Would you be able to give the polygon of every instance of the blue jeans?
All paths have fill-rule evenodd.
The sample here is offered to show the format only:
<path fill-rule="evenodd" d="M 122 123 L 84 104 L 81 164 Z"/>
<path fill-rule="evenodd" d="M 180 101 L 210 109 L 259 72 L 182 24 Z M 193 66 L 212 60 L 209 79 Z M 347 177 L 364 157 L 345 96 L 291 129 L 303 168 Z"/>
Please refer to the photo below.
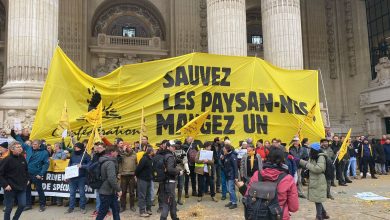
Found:
<path fill-rule="evenodd" d="M 80 207 L 81 209 L 85 209 L 86 204 L 85 187 L 86 178 L 84 177 L 78 177 L 70 179 L 69 186 L 70 190 L 70 194 L 69 209 L 73 209 L 72 210 L 75 208 L 76 196 L 77 189 L 78 189 L 80 197 Z"/>
<path fill-rule="evenodd" d="M 356 161 L 356 157 L 350 157 L 349 164 L 348 163 L 348 167 L 347 171 L 348 169 L 347 175 L 349 178 L 350 174 L 349 176 L 350 172 L 348 171 L 352 170 L 352 176 L 355 177 L 356 175 L 356 168 L 357 166 Z"/>
<path fill-rule="evenodd" d="M 46 203 L 46 200 L 44 192 L 42 186 L 42 180 L 37 179 L 36 176 L 37 175 L 29 174 L 30 180 L 30 182 L 28 186 L 27 185 L 26 196 L 26 206 L 30 207 L 32 206 L 31 191 L 31 186 L 32 182 L 34 184 L 39 196 L 39 202 L 41 207 L 45 207 Z"/>
<path fill-rule="evenodd" d="M 225 197 L 226 197 L 227 191 L 227 183 L 225 173 L 222 169 L 221 171 L 221 178 L 222 192 L 222 196 Z"/>
<path fill-rule="evenodd" d="M 98 211 L 100 207 L 100 199 L 99 195 L 98 190 L 95 190 L 96 200 L 95 199 L 96 203 L 95 210 Z"/>
<path fill-rule="evenodd" d="M 230 197 L 230 202 L 233 204 L 237 204 L 237 198 L 235 192 L 235 185 L 234 180 L 227 180 L 227 185 Z"/>
<path fill-rule="evenodd" d="M 5 209 L 4 216 L 4 220 L 10 220 L 10 218 L 11 212 L 14 204 L 14 200 L 16 197 L 18 204 L 18 206 L 16 211 L 13 217 L 13 220 L 18 220 L 23 211 L 25 206 L 26 206 L 26 192 L 25 190 L 21 191 L 17 190 L 5 191 L 4 189 L 4 199 Z"/>
<path fill-rule="evenodd" d="M 100 207 L 98 211 L 98 216 L 97 214 L 96 220 L 103 220 L 108 212 L 109 208 L 111 208 L 112 212 L 113 219 L 116 220 L 120 220 L 119 210 L 119 204 L 117 195 L 104 195 L 100 194 L 99 196 L 101 201 Z"/>

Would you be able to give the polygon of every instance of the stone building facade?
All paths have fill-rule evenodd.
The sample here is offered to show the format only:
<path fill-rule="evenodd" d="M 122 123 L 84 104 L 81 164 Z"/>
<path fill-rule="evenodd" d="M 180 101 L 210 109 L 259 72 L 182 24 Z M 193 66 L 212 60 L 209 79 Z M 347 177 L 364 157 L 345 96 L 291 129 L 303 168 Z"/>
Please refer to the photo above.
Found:
<path fill-rule="evenodd" d="M 1 89 L 0 100 L 0 127 L 10 128 L 15 120 L 30 128 L 54 49 L 57 43 L 82 70 L 96 77 L 103 76 L 121 65 L 142 62 L 176 56 L 193 52 L 206 52 L 219 54 L 245 56 L 257 56 L 283 68 L 294 69 L 319 69 L 321 74 L 320 87 L 320 98 L 326 126 L 330 126 L 333 133 L 346 133 L 351 126 L 355 134 L 368 134 L 372 136 L 378 136 L 386 132 L 384 118 L 390 117 L 388 84 L 381 79 L 371 80 L 371 73 L 365 0 L 357 0 L 38 0 L 34 1 L 22 0 L 0 0 L 0 76 Z M 383 78 L 389 79 L 389 60 L 382 60 L 378 68 Z M 380 90 L 383 98 L 376 98 Z"/>

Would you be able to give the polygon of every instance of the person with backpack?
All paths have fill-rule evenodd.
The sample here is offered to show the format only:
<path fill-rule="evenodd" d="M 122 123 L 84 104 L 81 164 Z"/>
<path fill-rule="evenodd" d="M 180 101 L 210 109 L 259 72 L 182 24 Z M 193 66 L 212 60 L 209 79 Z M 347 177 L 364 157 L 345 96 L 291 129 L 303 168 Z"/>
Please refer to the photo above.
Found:
<path fill-rule="evenodd" d="M 87 180 L 88 184 L 91 188 L 95 190 L 95 197 L 96 195 L 95 204 L 95 210 L 92 214 L 93 217 L 97 217 L 100 206 L 100 199 L 98 190 L 100 186 L 101 183 L 96 184 L 99 186 L 94 187 L 94 182 L 100 182 L 100 181 L 99 177 L 101 172 L 100 171 L 99 159 L 104 155 L 105 155 L 105 147 L 103 143 L 99 142 L 94 144 L 94 151 L 92 156 L 92 160 L 90 162 L 88 166 L 88 176 Z"/>
<path fill-rule="evenodd" d="M 297 188 L 293 176 L 288 175 L 289 171 L 284 163 L 285 159 L 285 152 L 279 148 L 271 148 L 267 160 L 263 165 L 263 170 L 255 172 L 248 183 L 242 182 L 236 182 L 240 192 L 244 197 L 243 202 L 245 207 L 244 211 L 246 220 L 269 220 L 276 219 L 289 220 L 290 216 L 289 212 L 296 212 L 299 208 L 299 202 Z M 272 199 L 267 198 L 271 194 Z M 259 190 L 260 194 L 254 193 Z M 266 185 L 271 187 L 263 187 Z"/>
<path fill-rule="evenodd" d="M 311 158 L 307 161 L 301 159 L 299 163 L 303 167 L 309 170 L 309 177 L 308 196 L 308 200 L 315 203 L 316 209 L 316 220 L 328 219 L 330 218 L 327 213 L 322 203 L 326 201 L 327 197 L 327 183 L 325 173 L 327 167 L 326 164 L 326 154 L 321 151 L 321 147 L 319 143 L 312 143 L 309 157 Z"/>
<path fill-rule="evenodd" d="M 198 147 L 196 143 L 194 141 L 193 137 L 187 137 L 185 143 L 183 144 L 183 148 L 187 153 L 188 163 L 190 171 L 190 174 L 185 176 L 185 182 L 184 186 L 185 192 L 185 198 L 189 198 L 189 180 L 191 179 L 192 192 L 192 196 L 197 196 L 196 183 L 195 163 L 195 159 L 198 152 Z"/>
<path fill-rule="evenodd" d="M 118 147 L 115 145 L 111 146 L 107 146 L 105 155 L 99 158 L 99 162 L 102 182 L 101 186 L 98 191 L 99 191 L 100 202 L 101 202 L 100 206 L 96 220 L 103 220 L 106 216 L 111 207 L 112 212 L 113 220 L 120 220 L 120 216 L 119 213 L 120 211 L 118 199 L 122 196 L 122 190 L 118 182 L 117 176 L 118 174 L 118 166 L 117 159 L 119 152 Z"/>
<path fill-rule="evenodd" d="M 147 147 L 145 152 L 138 165 L 135 171 L 135 174 L 137 178 L 137 190 L 138 202 L 140 217 L 149 217 L 152 213 L 151 208 L 152 204 L 151 195 L 151 182 L 153 179 L 152 171 L 153 173 L 153 164 L 152 160 L 154 153 L 153 147 Z"/>
<path fill-rule="evenodd" d="M 120 155 L 121 160 L 120 161 L 119 166 L 119 170 L 121 186 L 122 191 L 121 204 L 121 212 L 125 211 L 126 209 L 126 197 L 128 189 L 129 189 L 129 196 L 130 210 L 134 212 L 136 211 L 135 206 L 135 190 L 136 184 L 135 179 L 136 159 L 136 155 L 134 151 L 131 146 L 127 144 L 123 144 L 122 147 Z"/>
<path fill-rule="evenodd" d="M 176 185 L 176 180 L 177 176 L 183 176 L 184 171 L 177 168 L 176 159 L 174 153 L 176 149 L 176 144 L 168 144 L 166 146 L 168 152 L 164 156 L 163 165 L 164 163 L 165 173 L 164 171 L 165 177 L 163 183 L 161 186 L 159 194 L 163 195 L 162 196 L 162 209 L 160 217 L 160 220 L 166 220 L 170 212 L 171 220 L 180 220 L 177 216 L 177 206 L 175 197 L 176 193 L 175 191 Z"/>
<path fill-rule="evenodd" d="M 202 198 L 206 190 L 206 188 L 210 187 L 210 193 L 211 197 L 214 202 L 218 202 L 217 201 L 215 197 L 215 191 L 214 182 L 212 178 L 212 172 L 214 165 L 214 157 L 210 160 L 199 160 L 201 151 L 200 150 L 197 154 L 195 161 L 195 173 L 197 174 L 198 182 L 198 202 L 202 201 Z M 208 141 L 204 143 L 204 149 L 208 151 L 211 151 L 211 149 L 213 142 Z"/>
<path fill-rule="evenodd" d="M 326 139 L 321 139 L 320 144 L 321 149 L 322 151 L 326 156 L 326 160 L 327 164 L 325 174 L 327 175 L 325 175 L 327 183 L 327 198 L 334 200 L 334 198 L 331 194 L 331 189 L 330 191 L 332 181 L 335 177 L 334 172 L 334 167 L 333 163 L 335 154 L 334 156 L 333 150 L 330 149 L 329 145 L 329 141 Z"/>
<path fill-rule="evenodd" d="M 153 170 L 152 175 L 153 173 L 153 182 L 157 182 L 159 185 L 157 195 L 158 193 L 158 203 L 159 207 L 158 208 L 157 213 L 160 213 L 162 211 L 163 197 L 162 189 L 164 184 L 165 178 L 165 165 L 166 155 L 171 153 L 170 152 L 167 148 L 171 145 L 170 144 L 169 140 L 164 140 L 159 144 L 159 148 L 152 160 Z"/>
<path fill-rule="evenodd" d="M 86 176 L 86 171 L 88 167 L 90 161 L 90 157 L 85 151 L 84 145 L 79 142 L 74 145 L 74 150 L 69 160 L 68 167 L 76 165 L 79 169 L 79 175 L 66 181 L 69 181 L 69 187 L 70 195 L 69 206 L 65 214 L 72 213 L 75 207 L 76 199 L 76 191 L 79 190 L 80 200 L 80 210 L 82 214 L 86 214 L 86 198 L 85 194 Z"/>
<path fill-rule="evenodd" d="M 246 154 L 242 157 L 240 165 L 240 169 L 241 179 L 245 182 L 249 182 L 249 181 L 256 171 L 262 170 L 263 162 L 262 164 L 262 159 L 260 155 L 256 153 L 255 149 L 254 149 L 253 145 L 249 145 L 247 148 L 247 154 Z"/>
<path fill-rule="evenodd" d="M 233 209 L 237 208 L 237 198 L 235 192 L 235 181 L 238 180 L 238 174 L 237 155 L 235 151 L 234 151 L 232 146 L 228 144 L 226 144 L 224 148 L 224 169 L 226 178 L 227 186 L 228 191 L 230 196 L 230 202 L 224 206 L 230 208 L 228 209 Z"/>

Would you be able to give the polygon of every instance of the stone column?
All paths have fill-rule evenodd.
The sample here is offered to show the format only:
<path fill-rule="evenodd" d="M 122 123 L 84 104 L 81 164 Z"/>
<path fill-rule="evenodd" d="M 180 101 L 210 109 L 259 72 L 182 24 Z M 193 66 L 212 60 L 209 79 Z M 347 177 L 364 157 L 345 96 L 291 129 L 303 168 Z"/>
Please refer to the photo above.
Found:
<path fill-rule="evenodd" d="M 247 54 L 246 20 L 246 15 L 245 0 L 207 0 L 207 19 L 208 41 L 208 52 L 215 54 L 231 55 L 246 56 Z"/>
<path fill-rule="evenodd" d="M 37 0 L 33 1 L 17 0 L 8 1 L 8 23 L 7 46 L 7 56 L 6 83 L 2 89 L 2 93 L 0 96 L 0 109 L 24 109 L 37 107 L 40 95 L 48 70 L 52 55 L 57 44 L 58 34 L 58 0 Z"/>
<path fill-rule="evenodd" d="M 301 23 L 300 0 L 261 0 L 262 23 L 264 44 L 264 50 L 265 60 L 279 67 L 290 69 L 303 69 L 303 55 L 302 36 Z"/>

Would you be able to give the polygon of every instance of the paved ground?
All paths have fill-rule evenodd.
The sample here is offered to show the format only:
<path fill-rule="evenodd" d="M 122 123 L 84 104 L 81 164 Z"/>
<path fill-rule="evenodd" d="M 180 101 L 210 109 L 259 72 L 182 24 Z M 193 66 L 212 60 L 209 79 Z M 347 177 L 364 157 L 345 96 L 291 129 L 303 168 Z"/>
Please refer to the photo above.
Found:
<path fill-rule="evenodd" d="M 378 180 L 370 179 L 358 180 L 346 187 L 339 186 L 331 189 L 336 200 L 328 200 L 324 205 L 332 219 L 348 220 L 355 219 L 371 219 L 375 220 L 384 219 L 390 219 L 390 200 L 386 201 L 381 201 L 371 202 L 358 199 L 353 196 L 359 192 L 372 192 L 382 196 L 390 197 L 390 175 L 388 176 L 380 176 Z M 243 219 L 243 209 L 242 205 L 233 211 L 224 207 L 227 201 L 220 201 L 217 203 L 213 202 L 208 196 L 205 196 L 202 202 L 198 203 L 196 198 L 192 197 L 186 200 L 184 206 L 177 206 L 180 210 L 178 213 L 180 218 L 185 220 L 196 219 L 201 220 L 205 219 L 209 220 L 218 219 L 230 220 Z M 20 220 L 49 220 L 53 219 L 60 220 L 90 220 L 94 218 L 90 216 L 93 210 L 93 204 L 90 204 L 88 213 L 84 215 L 77 211 L 71 214 L 64 214 L 66 207 L 48 207 L 46 211 L 42 213 L 38 212 L 37 206 L 32 210 L 23 213 Z M 298 220 L 315 219 L 315 209 L 314 204 L 304 199 L 300 199 L 300 208 L 297 213 L 293 213 L 291 219 Z M 121 214 L 122 219 L 141 219 L 138 214 L 128 211 Z M 155 220 L 160 218 L 156 211 L 157 207 L 153 207 L 153 215 L 147 219 Z M 220 199 L 220 194 L 217 194 L 217 198 Z M 110 220 L 113 218 L 105 218 Z"/>

